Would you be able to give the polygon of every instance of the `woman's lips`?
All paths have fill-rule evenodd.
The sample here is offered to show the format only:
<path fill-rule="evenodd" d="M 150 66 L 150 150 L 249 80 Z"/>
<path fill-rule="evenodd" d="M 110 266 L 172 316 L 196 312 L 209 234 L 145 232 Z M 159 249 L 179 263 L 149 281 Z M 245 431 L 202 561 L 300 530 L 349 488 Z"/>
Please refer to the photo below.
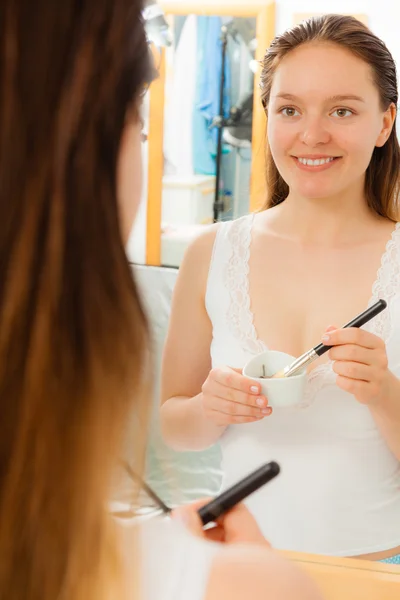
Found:
<path fill-rule="evenodd" d="M 341 157 L 327 156 L 321 156 L 315 155 L 315 157 L 302 157 L 292 156 L 292 158 L 299 169 L 304 171 L 311 172 L 319 172 L 324 171 L 333 167 Z"/>

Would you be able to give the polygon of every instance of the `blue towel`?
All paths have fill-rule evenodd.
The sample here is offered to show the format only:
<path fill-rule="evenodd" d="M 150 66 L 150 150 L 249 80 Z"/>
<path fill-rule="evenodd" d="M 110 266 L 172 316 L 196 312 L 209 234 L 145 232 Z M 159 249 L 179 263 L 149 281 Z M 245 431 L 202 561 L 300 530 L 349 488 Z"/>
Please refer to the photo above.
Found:
<path fill-rule="evenodd" d="M 219 114 L 219 100 L 220 80 L 222 65 L 222 43 L 221 36 L 222 18 L 214 16 L 208 17 L 198 16 L 197 41 L 198 50 L 197 57 L 197 79 L 194 112 L 193 117 L 193 162 L 195 174 L 215 175 L 216 171 L 217 128 L 209 129 L 212 119 Z M 229 116 L 230 106 L 230 72 L 229 57 L 227 52 L 225 68 L 224 113 L 225 117 Z"/>
<path fill-rule="evenodd" d="M 390 564 L 399 565 L 400 567 L 400 554 L 389 558 L 381 560 L 380 562 Z"/>

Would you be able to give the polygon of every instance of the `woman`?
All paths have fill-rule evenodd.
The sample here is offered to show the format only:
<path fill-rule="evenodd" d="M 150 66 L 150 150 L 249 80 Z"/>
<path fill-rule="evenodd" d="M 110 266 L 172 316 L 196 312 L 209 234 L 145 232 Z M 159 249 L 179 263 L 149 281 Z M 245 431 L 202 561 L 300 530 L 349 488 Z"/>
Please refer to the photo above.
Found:
<path fill-rule="evenodd" d="M 395 64 L 386 46 L 365 26 L 350 16 L 327 15 L 306 21 L 276 38 L 267 52 L 262 67 L 262 101 L 268 116 L 268 200 L 262 212 L 211 228 L 191 245 L 183 262 L 176 287 L 163 365 L 162 424 L 165 438 L 175 449 L 202 449 L 220 440 L 226 486 L 263 460 L 273 457 L 282 464 L 282 475 L 275 485 L 254 495 L 247 504 L 275 547 L 318 553 L 399 562 L 400 548 L 400 237 L 398 194 L 400 153 L 395 128 L 398 95 Z M 310 368 L 305 400 L 309 407 L 304 410 L 272 410 L 256 385 L 240 373 L 249 358 L 268 348 L 299 356 L 322 340 L 334 348 Z M 363 329 L 337 329 L 381 296 L 388 302 L 388 309 Z"/>
<path fill-rule="evenodd" d="M 144 432 L 146 423 L 147 326 L 124 249 L 140 197 L 141 155 L 140 97 L 152 74 L 139 0 L 66 0 L 60 4 L 51 0 L 3 0 L 0 10 L 0 80 L 3 92 L 0 105 L 0 199 L 2 212 L 0 242 L 1 277 L 0 288 L 0 399 L 0 597 L 9 600 L 95 600 L 112 599 L 175 600 L 181 597 L 214 599 L 225 585 L 230 589 L 229 573 L 234 564 L 238 587 L 231 597 L 244 598 L 243 587 L 254 587 L 254 598 L 262 598 L 271 576 L 277 592 L 274 598 L 293 596 L 299 584 L 304 598 L 317 598 L 307 579 L 272 553 L 245 507 L 238 507 L 216 532 L 224 531 L 228 545 L 205 543 L 175 522 L 155 522 L 140 530 L 140 537 L 132 527 L 125 537 L 138 544 L 124 558 L 129 567 L 124 573 L 118 529 L 110 521 L 105 509 L 124 425 L 132 409 Z M 187 552 L 187 570 L 197 576 L 198 589 L 188 589 L 180 578 L 180 557 L 174 552 L 164 555 L 165 544 L 184 544 Z M 246 553 L 263 568 L 251 582 L 252 566 L 243 564 Z M 144 434 L 134 441 L 138 465 L 144 451 Z M 195 506 L 184 510 L 200 535 Z M 151 581 L 159 579 L 159 588 L 151 588 Z M 172 582 L 176 588 L 166 593 Z M 130 587 L 141 585 L 137 593 Z"/>

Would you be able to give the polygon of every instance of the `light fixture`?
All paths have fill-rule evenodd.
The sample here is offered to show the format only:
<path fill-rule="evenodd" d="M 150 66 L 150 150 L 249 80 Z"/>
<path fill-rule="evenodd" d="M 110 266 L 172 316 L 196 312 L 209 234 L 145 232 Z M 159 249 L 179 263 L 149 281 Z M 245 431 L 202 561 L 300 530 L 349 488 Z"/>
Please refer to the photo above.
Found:
<path fill-rule="evenodd" d="M 145 5 L 143 11 L 143 16 L 145 23 L 146 32 L 149 42 L 153 43 L 158 47 L 168 47 L 172 45 L 173 38 L 170 28 L 165 18 L 164 12 L 155 0 L 145 0 Z"/>

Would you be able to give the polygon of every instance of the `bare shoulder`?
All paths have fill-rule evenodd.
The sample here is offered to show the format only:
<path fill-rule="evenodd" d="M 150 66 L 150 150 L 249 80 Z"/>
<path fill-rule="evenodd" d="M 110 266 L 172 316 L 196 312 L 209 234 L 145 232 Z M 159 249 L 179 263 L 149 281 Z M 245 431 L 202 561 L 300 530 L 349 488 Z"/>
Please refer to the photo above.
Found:
<path fill-rule="evenodd" d="M 224 597 L 233 600 L 285 600 L 323 600 L 323 596 L 309 577 L 299 568 L 281 556 L 277 552 L 260 547 L 238 546 L 227 546 L 215 557 L 210 577 L 205 600 L 219 600 Z"/>
<path fill-rule="evenodd" d="M 206 263 L 210 260 L 218 228 L 221 224 L 217 223 L 216 224 L 204 226 L 204 230 L 193 239 L 186 250 L 183 262 L 183 264 L 188 262 L 199 261 L 202 263 Z"/>
<path fill-rule="evenodd" d="M 251 217 L 256 218 L 259 216 L 255 214 L 249 214 L 236 219 L 205 226 L 201 233 L 195 237 L 186 250 L 182 265 L 185 268 L 188 264 L 193 265 L 193 263 L 200 267 L 204 265 L 208 267 L 211 259 L 217 233 L 219 228 L 228 226 L 228 231 L 231 224 L 235 227 L 236 223 L 240 228 L 240 223 L 244 223 Z"/>
<path fill-rule="evenodd" d="M 201 291 L 204 293 L 215 240 L 219 224 L 208 225 L 210 226 L 204 226 L 204 230 L 192 240 L 186 250 L 181 264 L 179 270 L 177 285 L 178 291 L 182 285 L 186 290 L 189 286 Z"/>

